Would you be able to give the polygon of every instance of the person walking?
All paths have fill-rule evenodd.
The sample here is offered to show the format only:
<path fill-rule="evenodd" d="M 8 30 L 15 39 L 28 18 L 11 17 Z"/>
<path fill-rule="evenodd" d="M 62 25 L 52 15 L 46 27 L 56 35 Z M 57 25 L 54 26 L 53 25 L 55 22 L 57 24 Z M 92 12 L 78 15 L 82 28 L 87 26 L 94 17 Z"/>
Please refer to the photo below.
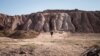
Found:
<path fill-rule="evenodd" d="M 50 32 L 52 38 L 53 35 L 53 31 Z"/>

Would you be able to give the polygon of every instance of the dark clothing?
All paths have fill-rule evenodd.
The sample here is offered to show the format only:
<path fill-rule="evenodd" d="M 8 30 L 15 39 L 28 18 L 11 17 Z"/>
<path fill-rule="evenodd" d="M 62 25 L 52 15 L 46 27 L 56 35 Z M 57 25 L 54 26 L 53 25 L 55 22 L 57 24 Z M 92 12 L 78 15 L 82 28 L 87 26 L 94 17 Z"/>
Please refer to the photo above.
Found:
<path fill-rule="evenodd" d="M 51 36 L 53 35 L 53 32 L 50 32 Z"/>

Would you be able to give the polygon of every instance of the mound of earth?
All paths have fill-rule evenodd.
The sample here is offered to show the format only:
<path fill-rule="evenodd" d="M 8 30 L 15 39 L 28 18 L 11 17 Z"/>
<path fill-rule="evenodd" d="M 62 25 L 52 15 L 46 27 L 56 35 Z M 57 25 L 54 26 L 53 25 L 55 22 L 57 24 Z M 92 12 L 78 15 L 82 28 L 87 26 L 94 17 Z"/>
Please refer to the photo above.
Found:
<path fill-rule="evenodd" d="M 7 37 L 17 39 L 23 39 L 32 38 L 36 38 L 39 34 L 39 32 L 33 31 L 1 31 L 0 33 L 0 37 Z"/>
<path fill-rule="evenodd" d="M 32 38 L 36 38 L 39 34 L 39 32 L 31 31 L 17 31 L 13 33 L 8 36 L 8 37 L 18 39 L 23 39 Z"/>

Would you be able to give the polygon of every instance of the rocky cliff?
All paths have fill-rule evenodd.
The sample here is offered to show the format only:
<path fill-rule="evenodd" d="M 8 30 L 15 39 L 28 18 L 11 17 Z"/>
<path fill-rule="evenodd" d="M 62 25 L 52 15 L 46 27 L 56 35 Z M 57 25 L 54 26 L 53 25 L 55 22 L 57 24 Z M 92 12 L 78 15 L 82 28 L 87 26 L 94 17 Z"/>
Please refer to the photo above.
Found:
<path fill-rule="evenodd" d="M 100 11 L 83 11 L 79 10 L 75 9 L 77 10 L 46 10 L 42 12 L 39 12 L 26 15 L 22 15 L 18 16 L 20 15 L 11 16 L 3 14 L 0 14 L 0 28 L 1 32 L 3 30 L 31 30 L 40 31 L 38 32 L 42 31 L 46 32 L 53 31 L 66 31 L 75 32 L 90 33 L 100 33 Z"/>

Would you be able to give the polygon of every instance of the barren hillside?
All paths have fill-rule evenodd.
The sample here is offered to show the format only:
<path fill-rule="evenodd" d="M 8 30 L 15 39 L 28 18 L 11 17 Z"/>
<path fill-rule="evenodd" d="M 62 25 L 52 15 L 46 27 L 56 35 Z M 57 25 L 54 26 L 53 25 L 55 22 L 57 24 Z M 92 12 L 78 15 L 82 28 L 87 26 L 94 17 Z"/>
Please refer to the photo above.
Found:
<path fill-rule="evenodd" d="M 85 51 L 92 46 L 94 46 L 99 47 L 99 55 L 100 53 L 100 35 L 100 11 L 85 11 L 74 9 L 76 10 L 46 10 L 41 12 L 33 13 L 25 15 L 18 15 L 12 16 L 4 14 L 1 13 L 0 16 L 0 56 L 84 56 L 83 54 L 87 52 Z M 50 32 L 53 32 L 53 35 L 51 36 Z M 95 50 L 94 48 L 93 50 Z"/>
<path fill-rule="evenodd" d="M 17 15 L 13 16 L 2 14 L 0 14 L 0 30 L 31 30 L 40 31 L 38 32 L 42 31 L 46 32 L 53 31 L 66 31 L 75 32 L 94 33 L 100 33 L 100 11 L 85 11 L 79 10 L 75 9 L 77 10 L 46 10 L 42 12 L 33 13 L 25 15 Z"/>

